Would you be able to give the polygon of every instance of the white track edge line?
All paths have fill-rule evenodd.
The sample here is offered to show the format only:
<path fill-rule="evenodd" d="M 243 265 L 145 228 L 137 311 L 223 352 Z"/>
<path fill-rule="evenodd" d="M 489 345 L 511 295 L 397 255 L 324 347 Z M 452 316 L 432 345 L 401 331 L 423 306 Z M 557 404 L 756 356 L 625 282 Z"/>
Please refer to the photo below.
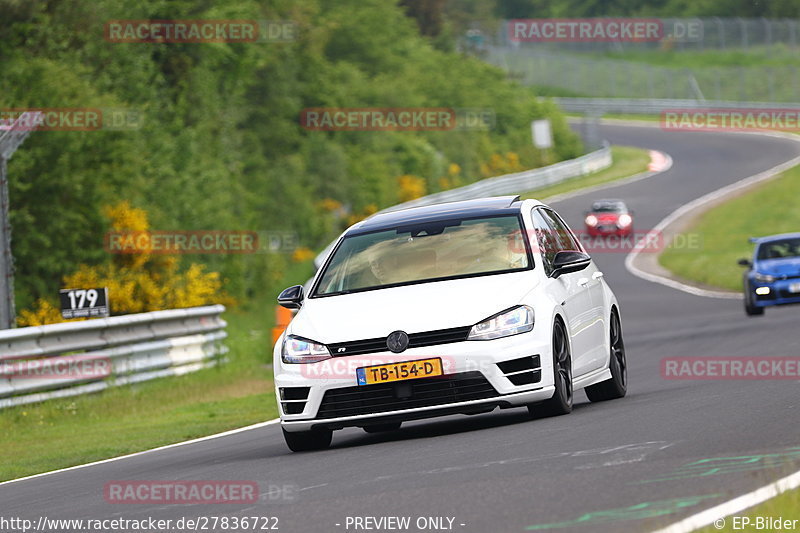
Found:
<path fill-rule="evenodd" d="M 197 443 L 263 427 L 277 423 L 281 419 L 277 418 L 266 421 L 239 428 L 234 429 L 219 433 L 193 439 L 170 444 L 142 451 L 87 463 L 64 468 L 0 482 L 0 486 L 46 476 L 58 473 L 80 469 L 84 468 L 131 458 L 154 452 Z"/>
<path fill-rule="evenodd" d="M 757 505 L 777 496 L 786 491 L 800 487 L 800 470 L 772 483 L 703 511 L 690 516 L 680 521 L 658 530 L 652 533 L 689 533 L 705 526 L 712 524 L 717 520 Z"/>
<path fill-rule="evenodd" d="M 753 175 L 711 192 L 680 207 L 659 222 L 651 231 L 660 232 L 680 217 L 710 202 L 748 187 L 768 180 L 778 174 L 800 164 L 800 155 L 760 173 Z M 628 254 L 625 261 L 625 268 L 632 274 L 644 280 L 656 283 L 691 294 L 704 297 L 728 299 L 743 299 L 742 294 L 704 289 L 691 285 L 657 274 L 645 271 L 635 266 L 634 262 L 641 250 L 637 247 Z M 800 143 L 800 136 L 775 132 L 731 132 L 729 133 L 760 135 L 789 139 Z"/>

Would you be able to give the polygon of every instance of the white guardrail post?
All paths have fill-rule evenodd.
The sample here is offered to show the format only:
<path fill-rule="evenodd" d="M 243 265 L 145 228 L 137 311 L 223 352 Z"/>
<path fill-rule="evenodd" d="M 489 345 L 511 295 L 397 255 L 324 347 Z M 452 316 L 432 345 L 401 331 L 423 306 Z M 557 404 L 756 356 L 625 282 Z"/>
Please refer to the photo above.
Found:
<path fill-rule="evenodd" d="M 226 307 L 220 305 L 158 311 L 114 317 L 0 331 L 0 408 L 99 391 L 109 387 L 144 381 L 160 377 L 184 374 L 212 366 L 220 362 L 227 350 L 222 341 L 228 336 L 224 330 L 227 324 L 220 316 Z"/>

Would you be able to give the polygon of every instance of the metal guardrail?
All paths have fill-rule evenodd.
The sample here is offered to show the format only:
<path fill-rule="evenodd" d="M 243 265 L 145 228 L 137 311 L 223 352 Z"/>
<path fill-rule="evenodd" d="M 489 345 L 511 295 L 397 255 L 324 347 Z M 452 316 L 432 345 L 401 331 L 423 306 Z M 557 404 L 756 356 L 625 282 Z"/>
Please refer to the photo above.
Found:
<path fill-rule="evenodd" d="M 767 109 L 787 109 L 800 111 L 800 103 L 749 102 L 710 100 L 674 99 L 638 99 L 616 98 L 590 98 L 556 97 L 551 100 L 565 111 L 597 115 L 608 113 L 637 114 L 659 114 L 666 110 L 687 109 L 746 109 L 750 110 Z"/>
<path fill-rule="evenodd" d="M 222 305 L 159 311 L 84 321 L 14 329 L 0 331 L 0 408 L 99 391 L 107 388 L 166 376 L 179 375 L 214 366 L 228 350 L 222 342 L 228 335 L 224 330 L 227 324 L 220 316 L 225 309 Z M 106 367 L 106 373 L 74 371 L 87 366 L 96 369 Z"/>
<path fill-rule="evenodd" d="M 603 148 L 580 157 L 544 167 L 485 179 L 465 186 L 429 195 L 384 209 L 376 214 L 429 205 L 523 192 L 562 182 L 572 178 L 579 177 L 609 167 L 612 162 L 610 146 L 605 142 Z M 336 241 L 333 241 L 314 259 L 315 266 L 320 269 Z"/>

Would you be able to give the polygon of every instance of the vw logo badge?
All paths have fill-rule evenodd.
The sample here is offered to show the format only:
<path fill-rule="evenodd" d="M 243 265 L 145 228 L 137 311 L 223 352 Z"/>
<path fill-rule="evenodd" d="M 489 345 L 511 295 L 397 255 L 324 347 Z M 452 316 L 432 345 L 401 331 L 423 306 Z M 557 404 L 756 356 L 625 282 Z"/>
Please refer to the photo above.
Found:
<path fill-rule="evenodd" d="M 389 350 L 394 353 L 400 353 L 405 351 L 408 346 L 409 342 L 408 334 L 403 331 L 395 331 L 388 335 L 386 342 L 386 345 Z"/>

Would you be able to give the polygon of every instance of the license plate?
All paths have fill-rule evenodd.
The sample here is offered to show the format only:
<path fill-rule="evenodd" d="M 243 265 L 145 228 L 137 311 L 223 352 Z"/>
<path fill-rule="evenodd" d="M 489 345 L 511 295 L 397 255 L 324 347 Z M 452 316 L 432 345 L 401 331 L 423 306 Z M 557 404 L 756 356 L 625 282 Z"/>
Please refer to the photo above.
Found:
<path fill-rule="evenodd" d="M 433 358 L 420 360 L 395 363 L 359 368 L 356 370 L 358 385 L 366 385 L 378 383 L 384 383 L 404 380 L 438 376 L 443 375 L 442 362 L 440 358 Z"/>
<path fill-rule="evenodd" d="M 793 293 L 800 293 L 800 283 L 793 283 L 789 285 L 789 291 Z"/>

